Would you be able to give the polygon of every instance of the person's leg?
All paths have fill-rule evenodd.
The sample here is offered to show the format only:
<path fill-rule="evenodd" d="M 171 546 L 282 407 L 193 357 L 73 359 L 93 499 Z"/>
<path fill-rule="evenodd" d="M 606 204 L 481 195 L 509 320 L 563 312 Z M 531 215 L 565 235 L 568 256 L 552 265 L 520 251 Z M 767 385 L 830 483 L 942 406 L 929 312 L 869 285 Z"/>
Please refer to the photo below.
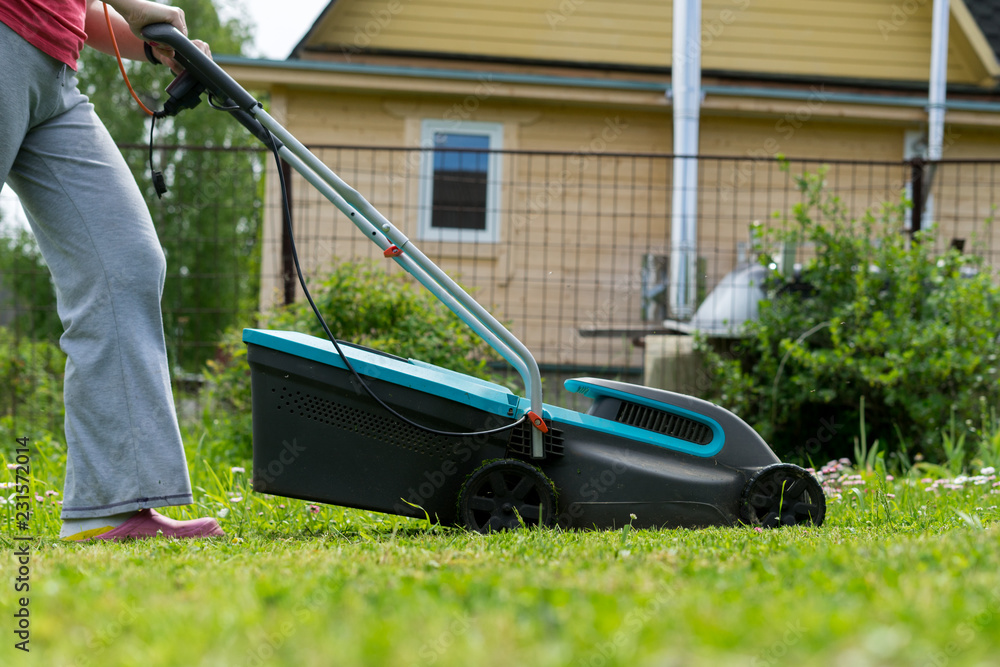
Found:
<path fill-rule="evenodd" d="M 36 63 L 38 51 L 4 24 L 0 22 L 0 63 L 5 64 L 0 69 L 0 135 L 0 182 L 6 182 L 9 171 L 19 151 L 20 146 L 30 127 L 32 115 L 40 110 L 42 88 L 56 82 L 61 73 L 61 66 L 51 59 Z M 9 63 L 18 63 L 15 68 Z"/>
<path fill-rule="evenodd" d="M 64 520 L 109 516 L 154 507 L 188 504 L 193 500 L 170 388 L 160 306 L 166 264 L 145 204 L 121 155 L 85 97 L 76 90 L 74 73 L 63 71 L 56 105 L 45 120 L 32 119 L 6 179 L 21 199 L 56 285 L 58 309 L 66 331 L 59 342 L 68 356 L 65 381 L 66 431 L 68 458 L 62 514 Z"/>

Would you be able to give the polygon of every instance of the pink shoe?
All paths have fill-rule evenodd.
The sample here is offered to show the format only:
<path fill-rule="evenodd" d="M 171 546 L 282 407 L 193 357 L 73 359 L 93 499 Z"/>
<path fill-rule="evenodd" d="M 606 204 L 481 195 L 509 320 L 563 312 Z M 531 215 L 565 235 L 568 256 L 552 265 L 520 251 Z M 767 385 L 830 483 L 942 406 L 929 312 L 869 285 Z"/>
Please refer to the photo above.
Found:
<path fill-rule="evenodd" d="M 81 541 L 96 540 L 114 540 L 139 539 L 153 537 L 160 535 L 171 538 L 195 538 L 215 536 L 221 536 L 225 534 L 214 518 L 202 518 L 184 521 L 174 520 L 164 516 L 151 509 L 143 509 L 119 526 L 107 532 Z"/>

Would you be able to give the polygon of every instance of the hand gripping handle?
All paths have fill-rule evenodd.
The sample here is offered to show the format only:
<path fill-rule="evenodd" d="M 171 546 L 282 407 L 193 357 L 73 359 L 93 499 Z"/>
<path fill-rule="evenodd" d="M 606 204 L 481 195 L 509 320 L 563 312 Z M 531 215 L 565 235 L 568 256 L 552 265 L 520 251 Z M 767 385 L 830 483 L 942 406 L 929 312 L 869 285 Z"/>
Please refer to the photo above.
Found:
<path fill-rule="evenodd" d="M 196 45 L 171 24 L 158 23 L 145 26 L 142 30 L 143 37 L 148 41 L 169 46 L 174 49 L 176 60 L 211 92 L 222 100 L 229 99 L 244 111 L 250 112 L 261 104 L 210 58 L 203 53 Z"/>

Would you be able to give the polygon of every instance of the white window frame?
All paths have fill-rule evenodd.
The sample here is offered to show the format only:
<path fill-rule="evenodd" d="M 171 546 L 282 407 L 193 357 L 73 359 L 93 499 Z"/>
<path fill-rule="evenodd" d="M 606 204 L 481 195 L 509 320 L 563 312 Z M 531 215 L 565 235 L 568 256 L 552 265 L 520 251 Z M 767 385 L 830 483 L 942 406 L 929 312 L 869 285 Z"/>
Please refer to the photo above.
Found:
<path fill-rule="evenodd" d="M 436 119 L 424 119 L 421 128 L 421 144 L 420 179 L 418 213 L 418 238 L 425 241 L 498 243 L 500 237 L 499 230 L 501 192 L 502 159 L 498 151 L 503 147 L 503 127 L 502 123 L 460 121 Z M 435 133 L 459 134 L 487 136 L 489 140 L 488 152 L 485 230 L 432 227 L 434 174 L 434 137 Z"/>

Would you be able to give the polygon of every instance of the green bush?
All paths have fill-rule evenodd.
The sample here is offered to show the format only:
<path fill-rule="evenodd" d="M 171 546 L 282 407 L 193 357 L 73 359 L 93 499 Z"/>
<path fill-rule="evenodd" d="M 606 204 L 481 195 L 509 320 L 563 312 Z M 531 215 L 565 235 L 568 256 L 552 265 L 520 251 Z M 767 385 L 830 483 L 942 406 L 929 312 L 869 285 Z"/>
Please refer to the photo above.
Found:
<path fill-rule="evenodd" d="M 32 233 L 26 229 L 0 225 L 0 310 L 12 313 L 8 326 L 22 335 L 39 340 L 45 339 L 56 340 L 62 334 L 63 329 L 56 310 L 55 290 L 47 267 Z"/>
<path fill-rule="evenodd" d="M 489 378 L 487 361 L 496 358 L 495 353 L 430 293 L 403 272 L 388 273 L 374 263 L 357 261 L 338 264 L 328 276 L 309 285 L 317 307 L 338 339 L 371 347 L 405 358 L 413 358 L 481 378 Z M 215 360 L 208 361 L 203 392 L 204 423 L 211 438 L 232 439 L 234 457 L 248 456 L 251 449 L 251 401 L 249 368 L 240 330 L 228 332 Z M 327 338 L 307 301 L 300 300 L 290 306 L 277 308 L 261 316 L 260 328 L 296 331 Z"/>
<path fill-rule="evenodd" d="M 28 437 L 37 439 L 48 433 L 56 434 L 61 440 L 64 415 L 62 390 L 66 356 L 55 344 L 45 341 L 36 341 L 24 336 L 18 336 L 8 328 L 0 327 L 0 350 L 4 351 L 0 359 L 0 437 L 4 443 L 11 443 L 17 437 Z"/>
<path fill-rule="evenodd" d="M 775 241 L 800 244 L 815 251 L 802 270 L 802 280 L 812 291 L 779 289 L 788 279 L 780 276 L 769 287 L 769 298 L 761 304 L 759 320 L 747 324 L 747 338 L 728 356 L 702 346 L 714 385 L 715 399 L 750 421 L 779 454 L 794 452 L 806 459 L 852 455 L 860 430 L 862 397 L 867 443 L 879 440 L 883 448 L 919 451 L 940 460 L 945 454 L 942 432 L 952 423 L 962 424 L 972 434 L 982 419 L 983 406 L 1000 404 L 997 316 L 1000 311 L 1000 293 L 991 270 L 978 256 L 934 251 L 933 230 L 916 234 L 911 245 L 902 231 L 906 204 L 885 205 L 854 220 L 841 200 L 823 191 L 824 170 L 795 179 L 804 197 L 776 234 Z M 773 266 L 772 259 L 760 248 L 763 263 Z"/>
<path fill-rule="evenodd" d="M 414 358 L 467 374 L 485 377 L 487 360 L 491 349 L 429 292 L 403 272 L 388 273 L 373 262 L 342 262 L 326 277 L 310 288 L 317 306 L 334 335 L 350 342 L 372 347 L 406 358 Z M 267 314 L 263 319 L 263 325 L 270 329 L 293 330 L 321 337 L 326 337 L 311 308 L 304 300 Z"/>

